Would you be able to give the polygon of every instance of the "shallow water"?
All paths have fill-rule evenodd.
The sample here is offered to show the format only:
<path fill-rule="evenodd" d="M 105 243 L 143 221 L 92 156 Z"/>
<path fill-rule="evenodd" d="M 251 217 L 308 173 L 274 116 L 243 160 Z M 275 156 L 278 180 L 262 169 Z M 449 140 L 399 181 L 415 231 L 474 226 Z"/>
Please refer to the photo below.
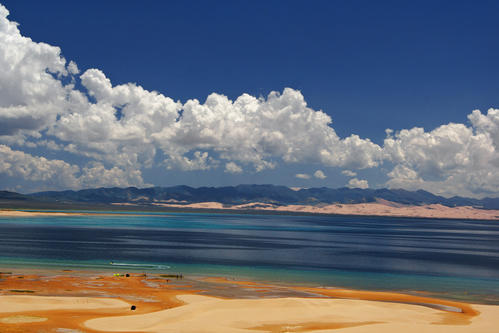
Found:
<path fill-rule="evenodd" d="M 186 274 L 219 275 L 284 282 L 380 290 L 422 291 L 449 295 L 454 298 L 476 300 L 495 303 L 499 301 L 499 223 L 492 221 L 449 220 L 402 218 L 340 216 L 298 216 L 174 213 L 125 214 L 18 218 L 0 217 L 0 265 L 6 267 L 45 267 L 83 269 L 103 269 L 156 272 L 178 272 Z"/>

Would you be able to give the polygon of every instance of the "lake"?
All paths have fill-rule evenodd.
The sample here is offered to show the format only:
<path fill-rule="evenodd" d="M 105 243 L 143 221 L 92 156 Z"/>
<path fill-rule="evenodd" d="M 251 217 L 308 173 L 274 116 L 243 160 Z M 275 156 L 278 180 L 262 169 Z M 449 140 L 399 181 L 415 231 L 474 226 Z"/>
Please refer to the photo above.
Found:
<path fill-rule="evenodd" d="M 0 266 L 9 267 L 137 271 L 229 276 L 234 278 L 264 280 L 277 282 L 377 290 L 420 291 L 432 294 L 443 294 L 451 298 L 499 304 L 499 223 L 490 221 L 344 216 L 253 215 L 193 213 L 118 213 L 120 214 L 44 217 L 0 217 Z"/>

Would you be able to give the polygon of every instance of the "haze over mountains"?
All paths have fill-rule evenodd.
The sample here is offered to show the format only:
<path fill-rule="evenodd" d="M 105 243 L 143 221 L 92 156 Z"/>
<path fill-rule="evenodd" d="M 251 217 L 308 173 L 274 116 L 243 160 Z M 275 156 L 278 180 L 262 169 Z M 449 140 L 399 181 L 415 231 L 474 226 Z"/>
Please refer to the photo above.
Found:
<path fill-rule="evenodd" d="M 459 197 L 445 198 L 423 190 L 413 191 L 398 189 L 374 189 L 342 188 L 334 189 L 323 187 L 319 188 L 293 189 L 284 186 L 268 185 L 239 185 L 224 187 L 203 187 L 195 188 L 187 186 L 139 188 L 134 187 L 122 188 L 116 187 L 78 190 L 39 192 L 26 195 L 4 191 L 0 191 L 0 201 L 30 201 L 74 204 L 75 203 L 98 204 L 127 203 L 147 206 L 156 203 L 166 202 L 186 204 L 190 203 L 211 202 L 217 202 L 228 205 L 237 205 L 255 202 L 268 203 L 275 205 L 289 205 L 293 204 L 306 205 L 331 204 L 333 203 L 346 204 L 367 203 L 382 200 L 408 205 L 414 205 L 441 204 L 449 207 L 464 206 L 470 206 L 486 209 L 499 209 L 499 198 L 487 198 L 479 199 Z"/>

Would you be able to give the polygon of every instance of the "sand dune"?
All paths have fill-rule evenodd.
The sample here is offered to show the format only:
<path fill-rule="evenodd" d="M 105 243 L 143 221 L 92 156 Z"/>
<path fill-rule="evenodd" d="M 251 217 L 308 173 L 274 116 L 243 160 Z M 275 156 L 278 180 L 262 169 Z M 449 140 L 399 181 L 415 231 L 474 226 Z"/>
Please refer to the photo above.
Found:
<path fill-rule="evenodd" d="M 379 200 L 378 202 L 354 204 L 291 205 L 280 206 L 258 202 L 240 205 L 223 205 L 218 202 L 207 202 L 187 204 L 179 204 L 157 203 L 155 205 L 166 207 L 202 209 L 250 210 L 262 210 L 266 211 L 316 213 L 323 214 L 356 215 L 381 216 L 408 217 L 439 218 L 476 219 L 495 220 L 499 220 L 499 210 L 488 210 L 465 206 L 459 207 L 449 207 L 438 204 L 426 205 L 419 206 L 398 204 L 384 200 Z"/>
<path fill-rule="evenodd" d="M 167 208 L 202 209 L 229 210 L 252 210 L 301 213 L 331 214 L 348 215 L 373 216 L 411 217 L 434 218 L 476 219 L 491 220 L 499 220 L 499 210 L 492 210 L 480 209 L 468 206 L 454 207 L 449 207 L 438 204 L 426 205 L 419 206 L 398 204 L 384 200 L 379 200 L 378 202 L 355 204 L 331 204 L 309 205 L 284 205 L 280 206 L 266 203 L 257 202 L 238 205 L 227 205 L 217 202 L 206 202 L 186 204 L 172 203 L 154 203 L 153 205 Z M 0 216 L 11 217 L 54 216 L 81 215 L 106 215 L 110 213 L 85 213 L 63 212 L 22 211 L 10 210 L 0 210 Z M 114 203 L 118 206 L 133 206 L 132 204 L 126 203 Z"/>
<path fill-rule="evenodd" d="M 92 319 L 84 323 L 89 329 L 111 332 L 136 331 L 141 332 L 234 332 L 343 332 L 432 332 L 495 332 L 499 324 L 497 317 L 497 307 L 489 306 L 476 306 L 482 314 L 472 320 L 470 325 L 445 324 L 441 310 L 415 305 L 357 300 L 338 299 L 296 298 L 259 299 L 225 299 L 196 295 L 182 295 L 177 297 L 186 304 L 176 308 L 146 314 Z"/>

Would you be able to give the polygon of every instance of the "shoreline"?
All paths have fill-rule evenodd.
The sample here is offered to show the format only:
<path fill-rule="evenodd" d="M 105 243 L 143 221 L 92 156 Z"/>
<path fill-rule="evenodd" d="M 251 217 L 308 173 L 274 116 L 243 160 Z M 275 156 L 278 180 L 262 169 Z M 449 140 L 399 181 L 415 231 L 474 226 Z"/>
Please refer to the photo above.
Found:
<path fill-rule="evenodd" d="M 376 201 L 378 202 L 350 204 L 291 205 L 284 205 L 280 206 L 257 202 L 247 204 L 227 206 L 217 202 L 206 202 L 187 204 L 154 203 L 155 206 L 173 208 L 186 208 L 204 210 L 215 210 L 237 212 L 246 211 L 283 213 L 327 215 L 346 216 L 387 217 L 448 219 L 494 220 L 493 221 L 499 220 L 499 210 L 492 210 L 480 209 L 468 206 L 450 207 L 444 206 L 440 204 L 434 204 L 418 206 L 412 205 L 405 205 L 383 200 Z M 120 205 L 122 204 L 116 203 L 113 205 Z"/>
<path fill-rule="evenodd" d="M 7 332 L 16 328 L 26 332 L 36 332 L 46 330 L 67 330 L 98 332 L 162 332 L 167 331 L 202 332 L 312 332 L 321 328 L 324 332 L 347 332 L 398 332 L 403 329 L 410 333 L 415 328 L 429 332 L 490 332 L 499 322 L 499 306 L 465 303 L 407 294 L 318 287 L 285 286 L 260 282 L 232 280 L 224 277 L 177 277 L 173 275 L 132 273 L 128 275 L 117 276 L 110 273 L 73 271 L 19 270 L 0 273 L 0 331 Z M 130 310 L 132 305 L 136 306 L 135 310 Z"/>
<path fill-rule="evenodd" d="M 217 202 L 207 202 L 188 204 L 176 204 L 154 203 L 152 207 L 157 208 L 151 212 L 147 206 L 132 205 L 123 203 L 113 203 L 107 208 L 111 211 L 101 212 L 95 211 L 89 212 L 72 208 L 62 208 L 56 211 L 28 208 L 0 208 L 0 217 L 32 217 L 55 216 L 109 216 L 122 214 L 131 215 L 135 212 L 152 213 L 206 213 L 253 214 L 281 214 L 323 216 L 351 216 L 401 218 L 410 218 L 451 220 L 460 219 L 476 220 L 499 221 L 499 210 L 488 210 L 465 206 L 459 207 L 448 207 L 441 205 L 407 206 L 384 201 L 382 202 L 354 204 L 333 204 L 312 206 L 308 205 L 298 205 L 276 206 L 260 203 L 255 203 L 233 206 L 226 206 Z M 119 208 L 128 208 L 123 211 Z"/>
<path fill-rule="evenodd" d="M 445 328 L 459 332 L 487 332 L 486 327 L 499 324 L 499 319 L 490 323 L 491 317 L 499 318 L 499 306 L 465 303 L 407 294 L 318 287 L 302 287 L 260 282 L 234 280 L 222 277 L 177 277 L 173 275 L 132 273 L 128 276 L 116 276 L 111 273 L 78 271 L 19 270 L 0 273 L 0 331 L 7 331 L 15 326 L 24 327 L 26 332 L 48 329 L 68 329 L 90 331 L 152 332 L 181 330 L 195 332 L 207 327 L 217 332 L 247 331 L 279 332 L 287 326 L 296 327 L 289 332 L 309 332 L 319 328 L 341 332 L 343 328 L 358 329 L 363 332 L 394 332 L 401 327 L 411 328 L 416 321 L 427 332 L 441 332 Z M 175 320 L 176 316 L 187 316 L 191 319 Z M 219 319 L 214 313 L 226 313 Z M 76 319 L 72 321 L 64 319 L 69 315 Z M 136 305 L 136 310 L 129 309 L 130 305 Z M 274 313 L 274 317 L 268 317 L 267 313 Z M 235 323 L 234 316 L 240 318 Z M 220 326 L 221 321 L 228 326 Z"/>

